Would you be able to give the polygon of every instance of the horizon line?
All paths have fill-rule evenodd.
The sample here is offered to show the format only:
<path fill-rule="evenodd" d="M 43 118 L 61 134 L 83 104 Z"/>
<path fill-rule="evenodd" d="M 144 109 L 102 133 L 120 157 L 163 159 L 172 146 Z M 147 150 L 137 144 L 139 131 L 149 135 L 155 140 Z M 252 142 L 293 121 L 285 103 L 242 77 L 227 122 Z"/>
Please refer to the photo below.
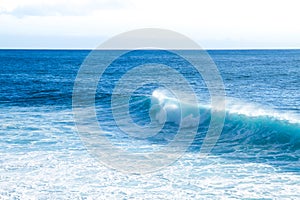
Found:
<path fill-rule="evenodd" d="M 117 48 L 106 49 L 88 48 L 1 48 L 0 46 L 0 50 L 92 50 L 90 51 L 95 50 L 157 50 L 152 48 L 139 49 L 135 49 Z M 283 47 L 278 47 L 276 48 L 211 48 L 193 49 L 187 49 L 181 48 L 175 49 L 177 48 L 171 49 L 160 49 L 163 50 L 300 50 L 300 47 L 294 48 L 296 47 L 289 47 L 281 48 Z"/>

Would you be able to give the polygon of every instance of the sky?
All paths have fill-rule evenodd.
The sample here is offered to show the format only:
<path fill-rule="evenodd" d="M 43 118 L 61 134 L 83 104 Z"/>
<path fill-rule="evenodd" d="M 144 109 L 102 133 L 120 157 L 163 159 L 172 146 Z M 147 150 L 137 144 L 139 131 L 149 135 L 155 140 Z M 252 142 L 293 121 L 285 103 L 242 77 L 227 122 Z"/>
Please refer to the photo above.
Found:
<path fill-rule="evenodd" d="M 183 34 L 194 40 L 205 49 L 245 49 L 300 48 L 300 0 L 294 0 L 169 0 L 0 0 L 0 49 L 11 48 L 15 49 L 22 48 L 38 48 L 65 49 L 74 48 L 79 49 L 86 48 L 90 49 L 95 48 L 104 41 L 117 34 L 139 28 L 158 28 L 169 29 Z"/>

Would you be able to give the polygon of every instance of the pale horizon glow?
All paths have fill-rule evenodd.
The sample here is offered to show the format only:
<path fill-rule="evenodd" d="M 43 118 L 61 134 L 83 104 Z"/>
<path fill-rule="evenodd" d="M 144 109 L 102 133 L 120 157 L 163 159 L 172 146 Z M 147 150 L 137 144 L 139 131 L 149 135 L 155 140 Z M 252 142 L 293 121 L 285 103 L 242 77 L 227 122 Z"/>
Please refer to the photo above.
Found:
<path fill-rule="evenodd" d="M 167 0 L 163 1 L 155 0 L 150 1 L 140 0 L 130 0 L 126 1 L 116 0 L 54 0 L 50 1 L 40 0 L 0 0 L 0 49 L 11 48 L 38 49 L 42 48 L 51 49 L 91 49 L 96 47 L 105 40 L 117 34 L 137 28 L 158 28 L 169 29 L 183 34 L 198 42 L 201 47 L 208 49 L 274 49 L 291 48 L 296 49 L 300 48 L 300 14 L 299 10 L 300 2 L 296 0 L 266 0 L 262 1 L 256 0 L 198 0 L 175 1 Z"/>

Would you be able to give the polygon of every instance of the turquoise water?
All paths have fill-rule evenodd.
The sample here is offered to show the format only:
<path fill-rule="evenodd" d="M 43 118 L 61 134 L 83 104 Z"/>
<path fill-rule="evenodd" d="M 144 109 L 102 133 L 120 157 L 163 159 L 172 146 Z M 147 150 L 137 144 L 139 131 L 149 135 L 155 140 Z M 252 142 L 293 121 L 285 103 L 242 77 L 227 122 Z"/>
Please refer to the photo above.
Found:
<path fill-rule="evenodd" d="M 183 156 L 171 165 L 153 173 L 137 175 L 124 174 L 118 171 L 106 167 L 96 158 L 89 154 L 76 129 L 72 109 L 72 95 L 75 78 L 80 67 L 90 51 L 38 50 L 0 50 L 0 57 L 0 166 L 0 197 L 15 199 L 34 198 L 98 198 L 102 199 L 113 198 L 152 198 L 175 199 L 204 198 L 299 198 L 300 180 L 300 99 L 299 91 L 300 75 L 300 50 L 226 50 L 208 51 L 218 68 L 223 79 L 226 93 L 226 116 L 223 131 L 210 155 L 200 160 L 199 152 L 209 124 L 210 116 L 210 98 L 205 84 L 195 70 L 188 64 L 163 51 L 135 51 L 111 64 L 104 73 L 97 87 L 96 102 L 97 118 L 113 144 L 130 151 L 152 151 L 170 143 L 178 127 L 180 117 L 176 109 L 169 109 L 178 102 L 173 100 L 168 93 L 158 85 L 148 85 L 135 91 L 130 100 L 130 115 L 136 124 L 143 125 L 150 122 L 149 112 L 154 104 L 161 104 L 169 114 L 164 129 L 155 136 L 143 140 L 131 138 L 119 129 L 114 122 L 110 106 L 112 93 L 117 80 L 131 68 L 147 61 L 169 64 L 187 78 L 196 93 L 200 103 L 187 108 L 188 112 L 198 112 L 201 117 L 196 137 Z M 157 109 L 152 112 L 159 125 L 161 115 Z M 192 50 L 189 54 L 190 59 L 198 59 Z M 187 129 L 195 124 L 187 123 Z M 110 56 L 111 52 L 107 50 L 106 55 Z"/>

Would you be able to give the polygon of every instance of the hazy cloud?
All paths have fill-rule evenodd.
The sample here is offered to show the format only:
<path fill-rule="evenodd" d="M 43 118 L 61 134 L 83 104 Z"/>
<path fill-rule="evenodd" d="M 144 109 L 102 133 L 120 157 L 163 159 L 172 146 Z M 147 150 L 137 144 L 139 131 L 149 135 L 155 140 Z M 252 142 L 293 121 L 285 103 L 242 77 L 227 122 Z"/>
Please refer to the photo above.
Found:
<path fill-rule="evenodd" d="M 66 0 L 42 1 L 38 1 L 30 0 L 21 2 L 15 6 L 12 4 L 1 2 L 0 10 L 0 14 L 12 15 L 17 17 L 32 16 L 84 16 L 89 15 L 98 10 L 110 10 L 121 9 L 129 5 L 123 1 L 119 0 L 88 0 L 82 1 L 74 0 L 72 1 Z"/>
<path fill-rule="evenodd" d="M 91 46 L 92 39 L 98 41 L 97 36 L 102 39 L 108 38 L 122 32 L 138 28 L 149 28 L 149 27 L 170 29 L 186 35 L 197 41 L 203 46 L 209 48 L 247 48 L 269 48 L 299 48 L 300 40 L 299 10 L 300 0 L 243 0 L 188 0 L 184 1 L 168 0 L 65 0 L 0 0 L 0 48 L 13 46 L 26 47 L 55 46 L 62 47 L 86 46 L 78 42 L 80 40 Z M 20 42 L 19 38 L 23 38 Z"/>

